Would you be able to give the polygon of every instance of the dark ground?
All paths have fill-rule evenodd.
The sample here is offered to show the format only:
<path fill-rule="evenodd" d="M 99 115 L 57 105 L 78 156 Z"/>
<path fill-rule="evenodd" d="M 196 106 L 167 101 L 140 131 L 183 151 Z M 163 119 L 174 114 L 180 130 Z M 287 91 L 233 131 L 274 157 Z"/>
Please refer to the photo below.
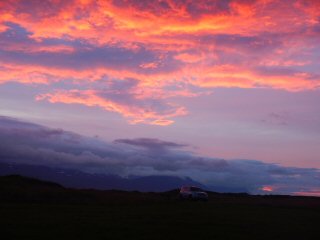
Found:
<path fill-rule="evenodd" d="M 14 176 L 14 177 L 0 177 L 0 229 L 1 239 L 104 239 L 236 239 L 317 239 L 320 215 L 320 198 L 280 196 L 252 196 L 244 194 L 224 194 L 210 193 L 210 200 L 206 202 L 177 201 L 177 191 L 162 193 L 148 193 L 113 191 L 80 190 L 66 189 L 58 185 Z"/>

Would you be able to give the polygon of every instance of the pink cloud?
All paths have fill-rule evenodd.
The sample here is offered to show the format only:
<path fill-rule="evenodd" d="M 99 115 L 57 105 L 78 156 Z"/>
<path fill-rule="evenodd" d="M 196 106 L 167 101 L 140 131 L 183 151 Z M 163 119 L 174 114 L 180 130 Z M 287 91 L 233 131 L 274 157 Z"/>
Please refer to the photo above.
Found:
<path fill-rule="evenodd" d="M 319 57 L 320 9 L 318 2 L 305 0 L 288 1 L 240 1 L 236 0 L 228 1 L 150 1 L 144 4 L 139 1 L 83 1 L 44 1 L 40 3 L 13 0 L 0 2 L 0 49 L 2 56 L 0 60 L 0 83 L 15 82 L 26 84 L 50 84 L 68 80 L 77 90 L 80 86 L 86 90 L 67 91 L 62 88 L 53 93 L 44 94 L 39 99 L 46 99 L 52 102 L 78 103 L 88 106 L 99 106 L 108 111 L 120 113 L 132 122 L 138 122 L 161 125 L 170 125 L 174 117 L 183 115 L 187 112 L 184 107 L 174 103 L 170 98 L 197 96 L 202 93 L 199 89 L 228 88 L 269 88 L 290 91 L 312 90 L 320 87 Z M 139 83 L 135 89 L 135 100 L 142 102 L 162 101 L 167 103 L 172 112 L 153 110 L 147 111 L 145 107 L 138 106 L 131 102 L 119 104 L 96 95 L 96 90 L 86 86 L 106 79 L 113 80 L 136 79 Z"/>
<path fill-rule="evenodd" d="M 45 94 L 37 96 L 37 100 L 43 100 L 45 99 L 52 103 L 80 104 L 92 107 L 92 106 L 100 107 L 108 111 L 120 113 L 120 114 L 128 119 L 130 124 L 145 123 L 153 125 L 159 125 L 164 126 L 172 124 L 174 121 L 170 119 L 187 114 L 186 108 L 169 103 L 157 102 L 157 99 L 145 99 L 130 93 L 118 93 L 103 91 L 87 90 L 83 91 L 77 90 L 71 90 L 69 91 L 60 91 L 53 93 Z M 147 103 L 150 101 L 154 102 L 151 104 Z M 123 99 L 127 98 L 127 100 Z"/>

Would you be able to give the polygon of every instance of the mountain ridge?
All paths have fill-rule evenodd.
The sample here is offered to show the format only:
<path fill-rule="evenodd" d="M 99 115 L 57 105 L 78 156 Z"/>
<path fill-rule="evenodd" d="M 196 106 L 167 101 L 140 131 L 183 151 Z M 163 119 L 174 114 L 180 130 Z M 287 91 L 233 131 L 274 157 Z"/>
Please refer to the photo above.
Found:
<path fill-rule="evenodd" d="M 41 180 L 54 182 L 65 187 L 81 189 L 87 189 L 108 190 L 115 189 L 127 191 L 157 192 L 161 192 L 179 188 L 183 185 L 193 185 L 206 189 L 206 186 L 188 177 L 182 178 L 183 177 L 161 175 L 147 176 L 138 176 L 126 178 L 117 175 L 95 174 L 87 173 L 72 169 L 56 168 L 38 165 L 18 164 L 14 163 L 0 162 L 0 176 L 11 175 L 22 175 L 27 177 L 36 178 Z"/>

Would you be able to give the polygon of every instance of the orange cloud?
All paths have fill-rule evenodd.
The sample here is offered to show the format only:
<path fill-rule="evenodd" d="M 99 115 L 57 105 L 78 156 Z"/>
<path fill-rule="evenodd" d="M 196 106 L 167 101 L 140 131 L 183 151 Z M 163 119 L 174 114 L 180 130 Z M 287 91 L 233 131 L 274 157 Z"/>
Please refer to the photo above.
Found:
<path fill-rule="evenodd" d="M 144 4 L 134 0 L 110 1 L 93 1 L 89 0 L 67 1 L 42 1 L 36 4 L 32 3 L 26 7 L 23 0 L 0 1 L 0 34 L 4 34 L 0 39 L 0 84 L 13 81 L 28 84 L 51 84 L 62 80 L 87 89 L 81 92 L 76 90 L 68 92 L 61 90 L 38 98 L 53 102 L 75 103 L 90 106 L 98 106 L 108 111 L 120 113 L 134 123 L 140 122 L 159 125 L 169 125 L 174 121 L 170 118 L 186 114 L 185 108 L 172 105 L 173 112 L 149 111 L 138 105 L 123 104 L 100 97 L 88 85 L 95 82 L 111 80 L 123 81 L 127 79 L 134 79 L 138 81 L 134 94 L 136 100 L 147 100 L 151 98 L 168 101 L 172 97 L 193 97 L 202 94 L 200 90 L 189 90 L 196 87 L 205 89 L 238 87 L 243 88 L 271 88 L 292 91 L 309 90 L 319 88 L 320 84 L 319 62 L 316 62 L 318 49 L 320 4 L 315 1 L 308 0 L 282 1 L 271 0 L 241 1 L 237 0 L 227 1 L 184 1 L 180 0 L 148 1 Z M 118 50 L 102 57 L 98 55 L 107 47 Z M 128 54 L 120 60 L 115 59 L 125 51 L 138 54 Z M 105 64 L 115 58 L 113 64 Z"/>
<path fill-rule="evenodd" d="M 265 192 L 273 192 L 274 190 L 275 189 L 271 186 L 264 186 L 260 189 Z"/>
<path fill-rule="evenodd" d="M 59 1 L 55 4 L 51 3 L 52 7 L 55 11 L 49 14 L 43 14 L 40 6 L 34 6 L 34 12 L 16 12 L 21 1 L 11 1 L 3 6 L 1 16 L 2 22 L 10 21 L 18 24 L 30 31 L 34 39 L 49 38 L 60 38 L 67 37 L 75 39 L 84 39 L 98 43 L 109 43 L 114 41 L 133 42 L 141 42 L 148 43 L 150 48 L 154 44 L 156 45 L 166 43 L 167 39 L 161 36 L 167 36 L 169 46 L 173 36 L 183 34 L 190 34 L 197 35 L 205 33 L 212 34 L 222 33 L 251 35 L 260 32 L 294 32 L 302 25 L 310 26 L 316 24 L 315 14 L 311 7 L 307 8 L 298 1 L 294 4 L 289 5 L 280 1 L 264 1 L 260 0 L 250 4 L 246 4 L 239 1 L 232 1 L 227 9 L 216 11 L 213 3 L 206 1 L 199 1 L 194 7 L 198 8 L 198 17 L 187 11 L 188 2 L 180 1 L 165 1 L 168 7 L 161 12 L 158 2 L 152 2 L 150 8 L 139 8 L 135 1 L 128 1 L 120 7 L 109 1 L 67 1 Z M 152 11 L 152 8 L 156 9 L 158 7 L 157 11 Z"/>
<path fill-rule="evenodd" d="M 68 91 L 61 91 L 50 94 L 46 94 L 40 95 L 35 99 L 39 100 L 43 100 L 45 99 L 52 103 L 80 104 L 92 107 L 96 106 L 104 109 L 108 111 L 116 112 L 129 119 L 129 123 L 133 124 L 140 123 L 144 123 L 154 125 L 159 125 L 164 126 L 172 124 L 174 121 L 170 119 L 178 116 L 182 116 L 187 113 L 186 109 L 183 107 L 176 106 L 172 104 L 168 104 L 168 108 L 164 111 L 162 109 L 159 113 L 152 105 L 145 105 L 137 103 L 137 104 L 132 103 L 127 103 L 120 101 L 101 96 L 98 91 L 88 90 L 84 91 L 74 90 Z"/>
<path fill-rule="evenodd" d="M 228 87 L 251 88 L 265 88 L 284 89 L 290 91 L 296 91 L 308 89 L 315 89 L 320 87 L 320 78 L 313 81 L 309 80 L 311 74 L 305 73 L 296 73 L 292 75 L 277 75 L 277 73 L 270 75 L 267 74 L 265 75 L 257 73 L 252 70 L 241 67 L 229 65 L 222 65 L 217 67 L 205 68 L 194 74 L 194 83 L 195 85 L 208 88 L 219 87 Z M 191 76 L 196 71 L 190 70 Z"/>
<path fill-rule="evenodd" d="M 150 62 L 152 63 L 144 63 L 140 65 L 141 68 L 150 69 L 148 68 L 154 69 L 152 68 L 157 68 L 158 64 L 154 62 Z"/>

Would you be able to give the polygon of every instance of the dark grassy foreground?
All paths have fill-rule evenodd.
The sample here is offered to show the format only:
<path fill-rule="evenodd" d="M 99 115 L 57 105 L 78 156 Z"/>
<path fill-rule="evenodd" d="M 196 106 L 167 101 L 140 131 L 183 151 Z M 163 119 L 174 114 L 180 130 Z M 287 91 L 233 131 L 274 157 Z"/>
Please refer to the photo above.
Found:
<path fill-rule="evenodd" d="M 277 196 L 268 197 L 230 194 L 211 194 L 209 202 L 181 202 L 177 200 L 175 191 L 160 194 L 131 192 L 75 190 L 62 188 L 58 185 L 51 185 L 32 183 L 19 183 L 15 180 L 14 187 L 6 185 L 0 183 L 0 217 L 1 239 L 119 239 L 314 239 L 315 234 L 318 230 L 320 215 L 320 198 Z"/>

